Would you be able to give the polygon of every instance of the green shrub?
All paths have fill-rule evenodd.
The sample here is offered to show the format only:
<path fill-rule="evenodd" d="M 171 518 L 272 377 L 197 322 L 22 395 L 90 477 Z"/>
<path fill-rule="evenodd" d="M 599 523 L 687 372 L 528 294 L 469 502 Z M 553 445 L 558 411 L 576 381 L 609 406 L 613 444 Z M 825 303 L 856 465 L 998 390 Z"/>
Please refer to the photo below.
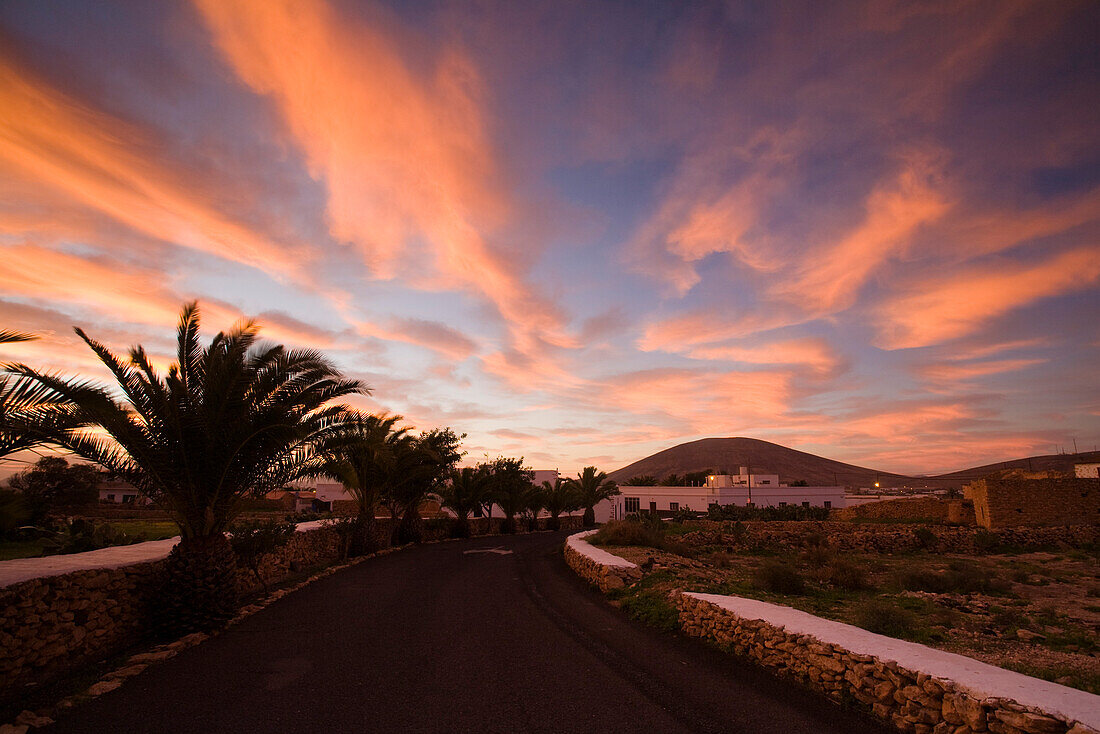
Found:
<path fill-rule="evenodd" d="M 291 523 L 282 523 L 274 521 L 243 521 L 231 525 L 230 543 L 238 561 L 250 569 L 266 594 L 268 587 L 259 570 L 259 565 L 263 557 L 272 553 L 289 542 L 295 532 L 295 525 Z"/>
<path fill-rule="evenodd" d="M 916 635 L 917 629 L 917 621 L 914 614 L 887 601 L 879 599 L 869 599 L 859 604 L 855 609 L 855 617 L 856 625 L 874 633 L 901 638 L 910 638 Z"/>
<path fill-rule="evenodd" d="M 646 517 L 632 516 L 622 520 L 611 521 L 603 525 L 597 533 L 588 538 L 588 542 L 598 545 L 627 546 L 641 546 L 659 548 L 664 547 L 666 540 L 663 524 L 659 519 L 655 522 L 649 519 L 649 513 L 645 513 Z"/>
<path fill-rule="evenodd" d="M 923 549 L 931 549 L 936 545 L 938 538 L 933 531 L 926 527 L 920 527 L 913 530 L 913 534 L 919 547 Z"/>
<path fill-rule="evenodd" d="M 911 591 L 923 591 L 933 593 L 955 593 L 964 594 L 977 593 L 989 595 L 1010 595 L 1010 587 L 1004 580 L 974 564 L 954 560 L 946 570 L 939 572 L 929 569 L 910 569 L 899 572 L 897 576 L 898 583 L 903 589 Z"/>
<path fill-rule="evenodd" d="M 633 619 L 638 620 L 662 630 L 671 632 L 679 630 L 678 610 L 669 600 L 666 592 L 653 589 L 645 589 L 634 595 L 625 596 L 620 599 L 620 607 Z"/>
<path fill-rule="evenodd" d="M 1000 547 L 1001 543 L 999 536 L 996 533 L 984 528 L 979 528 L 976 532 L 974 538 L 975 547 L 978 552 L 983 554 L 995 552 Z"/>
<path fill-rule="evenodd" d="M 753 583 L 756 588 L 778 594 L 801 595 L 805 593 L 806 589 L 805 582 L 797 570 L 788 565 L 775 561 L 768 561 L 754 571 L 753 576 Z"/>
<path fill-rule="evenodd" d="M 859 591 L 870 587 L 866 572 L 862 566 L 840 558 L 835 558 L 829 566 L 828 582 L 831 586 L 847 591 Z"/>
<path fill-rule="evenodd" d="M 99 523 L 83 518 L 65 518 L 55 524 L 43 533 L 41 540 L 43 547 L 42 555 L 53 555 L 79 553 L 113 546 L 134 544 L 138 539 L 129 536 L 125 532 L 105 523 Z"/>
<path fill-rule="evenodd" d="M 819 507 L 804 507 L 797 505 L 754 507 L 756 506 L 740 506 L 732 505 L 711 505 L 707 514 L 708 519 L 718 521 L 756 520 L 771 521 L 822 521 L 828 519 L 830 512 L 829 508 Z"/>

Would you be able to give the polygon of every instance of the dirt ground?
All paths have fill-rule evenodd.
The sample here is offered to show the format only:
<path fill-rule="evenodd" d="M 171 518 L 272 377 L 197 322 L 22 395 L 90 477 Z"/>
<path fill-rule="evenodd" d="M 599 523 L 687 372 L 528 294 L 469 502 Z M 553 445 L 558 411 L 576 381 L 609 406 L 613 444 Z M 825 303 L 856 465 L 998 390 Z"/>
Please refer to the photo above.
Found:
<path fill-rule="evenodd" d="M 1100 554 L 1096 548 L 971 555 L 918 552 L 894 554 L 839 552 L 811 534 L 801 550 L 759 551 L 737 547 L 736 538 L 725 537 L 711 525 L 701 532 L 687 523 L 669 527 L 665 549 L 637 546 L 602 546 L 608 551 L 639 564 L 647 573 L 643 580 L 620 595 L 620 603 L 631 604 L 631 593 L 657 600 L 674 589 L 745 596 L 795 607 L 815 614 L 979 659 L 985 662 L 1100 694 Z"/>

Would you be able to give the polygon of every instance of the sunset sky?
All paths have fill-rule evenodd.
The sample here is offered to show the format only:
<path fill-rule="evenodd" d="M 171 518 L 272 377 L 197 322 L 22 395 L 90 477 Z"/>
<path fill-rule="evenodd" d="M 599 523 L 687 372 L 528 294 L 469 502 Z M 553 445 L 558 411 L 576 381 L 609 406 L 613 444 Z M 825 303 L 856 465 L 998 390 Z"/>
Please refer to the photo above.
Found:
<path fill-rule="evenodd" d="M 608 471 L 680 442 L 711 436 L 750 436 L 886 471 L 931 473 L 1100 442 L 1100 5 L 1094 2 L 659 3 L 655 2 L 343 2 L 316 0 L 12 2 L 0 6 L 0 327 L 38 333 L 42 340 L 0 347 L 0 359 L 107 378 L 72 325 L 121 350 L 140 342 L 169 363 L 180 304 L 199 299 L 207 338 L 244 315 L 257 317 L 270 340 L 319 348 L 374 389 L 359 407 L 400 413 L 419 429 L 448 425 L 466 434 L 470 462 L 503 453 L 571 473 L 590 463 Z"/>

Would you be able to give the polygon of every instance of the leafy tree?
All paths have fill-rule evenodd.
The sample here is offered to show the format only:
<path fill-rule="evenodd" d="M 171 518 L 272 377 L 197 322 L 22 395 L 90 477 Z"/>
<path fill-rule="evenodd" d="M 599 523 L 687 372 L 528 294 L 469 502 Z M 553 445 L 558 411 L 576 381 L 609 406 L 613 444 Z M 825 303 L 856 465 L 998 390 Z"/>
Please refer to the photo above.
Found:
<path fill-rule="evenodd" d="M 658 480 L 654 477 L 650 475 L 639 475 L 626 480 L 625 485 L 630 486 L 658 486 Z"/>
<path fill-rule="evenodd" d="M 792 482 L 791 482 L 789 486 L 794 487 L 804 487 L 809 486 L 807 480 L 797 480 Z"/>
<path fill-rule="evenodd" d="M 576 478 L 568 480 L 577 494 L 579 507 L 584 507 L 583 524 L 587 528 L 595 525 L 594 506 L 602 501 L 606 500 L 613 496 L 619 495 L 620 491 L 614 481 L 608 479 L 606 473 L 597 471 L 596 467 L 589 466 L 584 468 Z"/>
<path fill-rule="evenodd" d="M 158 627 L 171 633 L 212 629 L 225 623 L 237 611 L 236 559 L 224 532 L 237 513 L 242 498 L 259 497 L 301 476 L 307 469 L 316 443 L 346 417 L 346 408 L 331 401 L 368 390 L 359 381 L 344 379 L 335 366 L 314 350 L 294 350 L 258 342 L 259 327 L 250 320 L 216 335 L 206 348 L 199 344 L 200 315 L 196 302 L 183 306 L 178 325 L 176 360 L 164 376 L 154 368 L 142 346 L 132 347 L 128 358 L 120 357 L 76 328 L 76 332 L 114 375 L 123 398 L 119 399 L 105 387 L 42 373 L 21 364 L 10 369 L 43 385 L 76 407 L 76 418 L 106 434 L 81 430 L 55 430 L 48 411 L 40 411 L 38 425 L 48 430 L 50 440 L 101 465 L 164 507 L 178 524 L 182 538 L 166 560 L 164 589 L 154 609 Z"/>
<path fill-rule="evenodd" d="M 360 556 L 376 551 L 380 545 L 376 519 L 377 511 L 394 479 L 398 457 L 408 441 L 408 428 L 396 426 L 402 416 L 370 415 L 355 414 L 329 433 L 314 460 L 314 474 L 331 476 L 341 482 L 357 503 L 357 514 L 349 531 L 348 556 Z"/>
<path fill-rule="evenodd" d="M 501 533 L 514 533 L 516 529 L 515 516 L 523 511 L 530 501 L 529 492 L 534 474 L 530 468 L 523 466 L 523 457 L 517 458 L 499 457 L 487 465 L 488 493 L 506 515 L 501 529 Z"/>
<path fill-rule="evenodd" d="M 541 491 L 544 507 L 550 515 L 547 525 L 548 530 L 560 530 L 560 523 L 559 516 L 563 513 L 571 512 L 579 507 L 579 500 L 573 487 L 568 481 L 559 477 L 552 483 L 546 480 L 542 484 Z"/>
<path fill-rule="evenodd" d="M 670 486 L 674 487 L 679 486 L 686 486 L 686 482 L 685 478 L 672 472 L 661 482 L 661 486 Z"/>
<path fill-rule="evenodd" d="M 30 520 L 30 512 L 21 493 L 8 489 L 0 488 L 0 540 L 7 536 Z"/>
<path fill-rule="evenodd" d="M 481 505 L 487 484 L 485 473 L 477 468 L 465 467 L 460 470 L 452 470 L 449 482 L 441 487 L 438 492 L 443 506 L 453 511 L 456 515 L 452 536 L 465 538 L 470 536 L 469 516 Z"/>
<path fill-rule="evenodd" d="M 542 485 L 534 485 L 532 482 L 528 487 L 525 493 L 525 498 L 520 515 L 525 519 L 528 532 L 533 532 L 538 530 L 538 516 L 545 507 L 545 497 L 542 491 Z"/>
<path fill-rule="evenodd" d="M 705 486 L 708 477 L 714 473 L 709 470 L 706 470 L 694 472 L 688 472 L 683 476 L 687 486 Z"/>
<path fill-rule="evenodd" d="M 9 481 L 10 488 L 21 493 L 29 511 L 31 522 L 40 522 L 50 513 L 60 510 L 70 510 L 96 503 L 98 497 L 98 486 L 103 477 L 103 472 L 95 466 L 81 463 L 70 464 L 66 459 L 59 457 L 43 457 L 31 468 L 13 476 Z"/>

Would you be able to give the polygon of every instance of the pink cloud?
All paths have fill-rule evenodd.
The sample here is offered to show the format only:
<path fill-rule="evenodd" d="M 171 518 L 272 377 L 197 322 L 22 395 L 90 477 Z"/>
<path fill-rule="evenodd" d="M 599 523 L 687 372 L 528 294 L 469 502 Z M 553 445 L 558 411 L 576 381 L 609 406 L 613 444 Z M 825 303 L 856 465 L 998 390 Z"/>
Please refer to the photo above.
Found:
<path fill-rule="evenodd" d="M 1082 247 L 1058 254 L 1037 263 L 1000 262 L 975 266 L 934 279 L 928 278 L 909 284 L 877 308 L 878 342 L 887 349 L 911 348 L 943 342 L 973 333 L 989 321 L 1040 300 L 1092 287 L 1100 277 L 1100 270 L 1097 266 L 1098 250 L 1093 247 Z"/>
<path fill-rule="evenodd" d="M 213 0 L 195 0 L 215 42 L 237 75 L 257 93 L 271 96 L 306 156 L 312 175 L 324 181 L 328 191 L 327 212 L 333 237 L 356 244 L 377 278 L 399 277 L 418 287 L 444 290 L 463 289 L 489 300 L 513 330 L 517 350 L 532 351 L 541 343 L 572 345 L 557 308 L 521 277 L 530 255 L 520 246 L 503 249 L 493 239 L 509 223 L 515 207 L 502 180 L 482 102 L 487 92 L 472 61 L 454 46 L 430 48 L 391 22 L 371 25 L 341 17 L 323 0 L 224 3 Z M 415 52 L 400 45 L 399 38 L 421 55 L 414 66 L 405 55 Z"/>

